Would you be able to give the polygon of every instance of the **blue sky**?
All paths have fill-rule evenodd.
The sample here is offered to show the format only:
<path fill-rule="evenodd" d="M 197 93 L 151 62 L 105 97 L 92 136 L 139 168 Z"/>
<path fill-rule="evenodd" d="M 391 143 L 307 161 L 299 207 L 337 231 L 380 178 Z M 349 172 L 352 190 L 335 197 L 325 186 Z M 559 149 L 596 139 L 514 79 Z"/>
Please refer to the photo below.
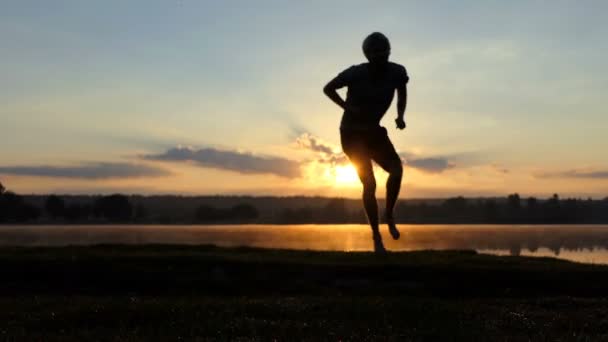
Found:
<path fill-rule="evenodd" d="M 556 192 L 580 196 L 602 196 L 608 194 L 605 128 L 608 124 L 603 99 L 608 90 L 606 1 L 415 1 L 320 1 L 298 2 L 272 1 L 181 1 L 3 1 L 0 5 L 0 122 L 3 142 L 0 151 L 0 181 L 17 192 L 102 192 L 121 191 L 155 193 L 345 194 L 356 197 L 358 183 L 337 184 L 321 174 L 333 173 L 327 154 L 311 148 L 310 140 L 330 147 L 340 156 L 338 130 L 340 110 L 322 95 L 321 86 L 346 67 L 362 62 L 361 39 L 374 30 L 384 32 L 392 42 L 392 60 L 405 65 L 410 75 L 406 131 L 394 130 L 395 107 L 391 107 L 383 122 L 406 163 L 404 196 L 486 195 L 513 192 L 543 196 Z M 268 172 L 274 165 L 284 165 L 301 164 L 303 176 L 291 178 L 280 172 Z M 109 174 L 106 178 L 79 177 L 79 172 L 85 175 Z M 429 164 L 447 167 L 425 169 Z M 215 151 L 213 163 L 207 159 Z"/>

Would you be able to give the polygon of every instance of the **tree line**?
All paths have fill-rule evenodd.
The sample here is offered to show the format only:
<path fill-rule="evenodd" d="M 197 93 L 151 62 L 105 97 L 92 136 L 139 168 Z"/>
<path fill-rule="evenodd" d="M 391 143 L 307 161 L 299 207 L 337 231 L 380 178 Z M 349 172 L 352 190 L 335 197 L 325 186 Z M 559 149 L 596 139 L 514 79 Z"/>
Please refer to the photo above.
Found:
<path fill-rule="evenodd" d="M 71 201 L 69 197 L 52 194 L 44 196 L 42 203 L 34 204 L 26 201 L 23 196 L 7 190 L 0 184 L 0 222 L 57 223 L 212 223 L 261 223 L 284 224 L 317 223 L 367 223 L 366 217 L 359 200 L 339 198 L 316 198 L 301 206 L 289 205 L 283 198 L 264 198 L 265 204 L 261 198 L 251 197 L 245 201 L 230 205 L 218 206 L 207 203 L 184 209 L 181 213 L 177 213 L 179 206 L 174 206 L 162 213 L 158 212 L 168 201 L 155 206 L 142 197 L 119 194 L 88 196 L 82 202 Z M 503 198 L 490 198 L 470 199 L 459 196 L 440 200 L 400 200 L 395 209 L 395 215 L 400 223 L 438 223 L 539 224 L 608 223 L 608 198 L 600 200 L 569 198 L 561 199 L 557 194 L 545 199 L 538 199 L 534 197 L 522 198 L 516 193 Z M 220 202 L 221 196 L 211 202 Z"/>
<path fill-rule="evenodd" d="M 164 218 L 156 220 L 146 207 L 140 203 L 134 204 L 127 195 L 117 194 L 95 196 L 92 200 L 84 203 L 73 202 L 69 203 L 61 196 L 53 194 L 47 196 L 42 207 L 26 202 L 22 196 L 7 190 L 0 182 L 0 223 L 13 222 L 37 222 L 100 223 L 108 222 L 115 223 L 176 223 Z M 227 221 L 236 222 L 243 222 L 255 220 L 259 214 L 256 208 L 252 205 L 244 203 L 227 208 L 218 208 L 202 205 L 194 212 L 190 221 L 181 223 L 219 223 Z"/>
<path fill-rule="evenodd" d="M 608 198 L 600 200 L 569 198 L 560 199 L 558 193 L 546 199 L 539 199 L 532 197 L 523 199 L 516 193 L 501 199 L 466 199 L 462 197 L 457 197 L 446 199 L 438 206 L 429 206 L 424 203 L 413 205 L 401 203 L 396 207 L 397 214 L 403 222 L 414 223 L 480 223 L 503 224 L 589 224 L 608 223 Z"/>
<path fill-rule="evenodd" d="M 43 208 L 40 208 L 23 200 L 23 196 L 8 191 L 0 194 L 0 222 L 36 222 L 43 218 L 53 221 L 62 221 L 75 222 L 90 221 L 127 222 L 132 220 L 133 216 L 133 212 L 132 207 L 126 196 L 118 194 L 100 197 L 91 204 L 82 204 L 76 203 L 66 204 L 62 198 L 56 195 L 52 195 L 48 196 Z"/>
<path fill-rule="evenodd" d="M 398 202 L 395 208 L 395 216 L 399 223 L 426 224 L 575 224 L 591 224 L 608 223 L 608 198 L 600 200 L 568 198 L 563 200 L 556 194 L 546 199 L 538 199 L 534 197 L 523 199 L 516 193 L 503 198 L 492 198 L 468 199 L 460 196 L 432 202 L 403 200 Z M 323 207 L 303 207 L 294 209 L 290 208 L 283 209 L 277 219 L 277 223 L 366 223 L 364 210 L 347 210 L 344 199 L 334 199 Z"/>

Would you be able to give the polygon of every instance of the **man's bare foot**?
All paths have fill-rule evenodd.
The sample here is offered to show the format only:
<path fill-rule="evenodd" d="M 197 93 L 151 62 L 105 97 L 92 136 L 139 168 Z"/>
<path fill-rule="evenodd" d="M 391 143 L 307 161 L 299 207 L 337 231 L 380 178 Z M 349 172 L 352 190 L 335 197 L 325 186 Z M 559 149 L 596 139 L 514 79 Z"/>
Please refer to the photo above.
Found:
<path fill-rule="evenodd" d="M 398 240 L 400 237 L 400 233 L 396 226 L 394 218 L 392 215 L 385 215 L 385 220 L 388 226 L 389 231 L 391 235 L 394 240 Z"/>
<path fill-rule="evenodd" d="M 383 244 L 381 236 L 379 232 L 378 231 L 374 231 L 372 232 L 373 236 L 374 248 L 374 252 L 377 254 L 386 254 L 387 252 Z"/>

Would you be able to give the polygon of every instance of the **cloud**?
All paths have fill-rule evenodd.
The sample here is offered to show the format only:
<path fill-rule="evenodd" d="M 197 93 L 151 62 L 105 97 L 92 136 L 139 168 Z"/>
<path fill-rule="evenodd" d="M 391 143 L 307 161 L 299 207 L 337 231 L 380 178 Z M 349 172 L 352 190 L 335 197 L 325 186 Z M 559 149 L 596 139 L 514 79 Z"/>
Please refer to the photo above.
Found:
<path fill-rule="evenodd" d="M 23 176 L 31 176 L 61 178 L 90 179 L 134 178 L 139 177 L 157 177 L 170 175 L 171 173 L 164 169 L 152 166 L 140 164 L 117 162 L 89 162 L 78 165 L 66 166 L 38 165 L 28 166 L 0 166 L 0 174 L 9 174 Z"/>
<path fill-rule="evenodd" d="M 296 139 L 296 143 L 299 147 L 313 151 L 329 155 L 337 154 L 334 152 L 334 148 L 317 137 L 309 133 L 303 133 Z"/>
<path fill-rule="evenodd" d="M 301 133 L 296 140 L 296 146 L 299 148 L 309 150 L 318 154 L 318 162 L 323 163 L 337 165 L 347 164 L 349 161 L 346 155 L 339 149 L 334 147 L 330 144 L 323 141 L 319 138 L 309 133 Z M 422 157 L 409 152 L 403 152 L 399 154 L 409 167 L 417 169 L 423 172 L 432 173 L 440 173 L 455 166 L 445 157 Z"/>
<path fill-rule="evenodd" d="M 348 163 L 349 161 L 346 155 L 342 152 L 340 148 L 336 147 L 331 144 L 326 142 L 310 133 L 305 132 L 297 136 L 295 142 L 295 147 L 301 149 L 311 151 L 317 155 L 316 161 L 321 164 L 338 165 L 343 165 Z"/>
<path fill-rule="evenodd" d="M 148 160 L 179 162 L 193 162 L 200 166 L 248 174 L 271 174 L 287 178 L 297 178 L 303 176 L 303 167 L 310 163 L 329 166 L 345 165 L 349 163 L 348 157 L 342 152 L 340 148 L 319 138 L 308 132 L 303 132 L 296 137 L 293 147 L 311 152 L 315 156 L 313 160 L 293 160 L 281 157 L 257 155 L 251 153 L 232 150 L 222 150 L 211 147 L 197 149 L 180 146 L 168 149 L 163 153 L 142 155 L 139 157 Z M 440 173 L 455 166 L 446 157 L 424 157 L 405 152 L 400 154 L 409 167 L 428 173 Z"/>
<path fill-rule="evenodd" d="M 495 171 L 499 173 L 506 174 L 510 173 L 510 170 L 507 168 L 503 166 L 496 164 L 491 164 L 491 166 Z"/>
<path fill-rule="evenodd" d="M 446 170 L 454 167 L 454 165 L 450 163 L 447 159 L 443 158 L 416 158 L 407 160 L 407 165 L 414 168 L 424 172 L 433 173 L 440 173 Z"/>
<path fill-rule="evenodd" d="M 551 172 L 547 172 L 539 173 L 534 176 L 537 178 L 573 178 L 596 179 L 608 179 L 608 170 L 596 170 L 592 171 L 588 170 L 565 170 L 567 171 Z"/>
<path fill-rule="evenodd" d="M 249 153 L 234 151 L 229 151 L 212 148 L 193 149 L 188 147 L 176 147 L 159 154 L 143 155 L 142 158 L 150 160 L 169 161 L 191 161 L 202 166 L 232 171 L 247 174 L 272 174 L 283 177 L 294 178 L 302 176 L 299 162 L 279 157 L 260 156 Z"/>
<path fill-rule="evenodd" d="M 407 165 L 412 168 L 417 169 L 423 172 L 432 173 L 440 173 L 448 169 L 455 167 L 456 166 L 445 157 L 420 157 L 408 152 L 401 152 L 400 155 Z"/>

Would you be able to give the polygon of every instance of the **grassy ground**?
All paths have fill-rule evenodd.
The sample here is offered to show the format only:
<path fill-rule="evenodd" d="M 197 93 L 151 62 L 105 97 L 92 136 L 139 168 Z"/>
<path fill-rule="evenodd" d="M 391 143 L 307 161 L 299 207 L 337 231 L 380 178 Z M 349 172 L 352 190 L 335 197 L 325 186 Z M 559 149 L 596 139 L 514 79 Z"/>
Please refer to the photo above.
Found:
<path fill-rule="evenodd" d="M 608 267 L 579 264 L 548 258 L 504 257 L 477 254 L 470 251 L 441 251 L 401 252 L 380 256 L 368 253 L 316 252 L 197 246 L 98 246 L 92 247 L 38 248 L 0 248 L 0 340 L 125 340 L 385 340 L 406 341 L 410 340 L 575 341 L 608 340 Z"/>

